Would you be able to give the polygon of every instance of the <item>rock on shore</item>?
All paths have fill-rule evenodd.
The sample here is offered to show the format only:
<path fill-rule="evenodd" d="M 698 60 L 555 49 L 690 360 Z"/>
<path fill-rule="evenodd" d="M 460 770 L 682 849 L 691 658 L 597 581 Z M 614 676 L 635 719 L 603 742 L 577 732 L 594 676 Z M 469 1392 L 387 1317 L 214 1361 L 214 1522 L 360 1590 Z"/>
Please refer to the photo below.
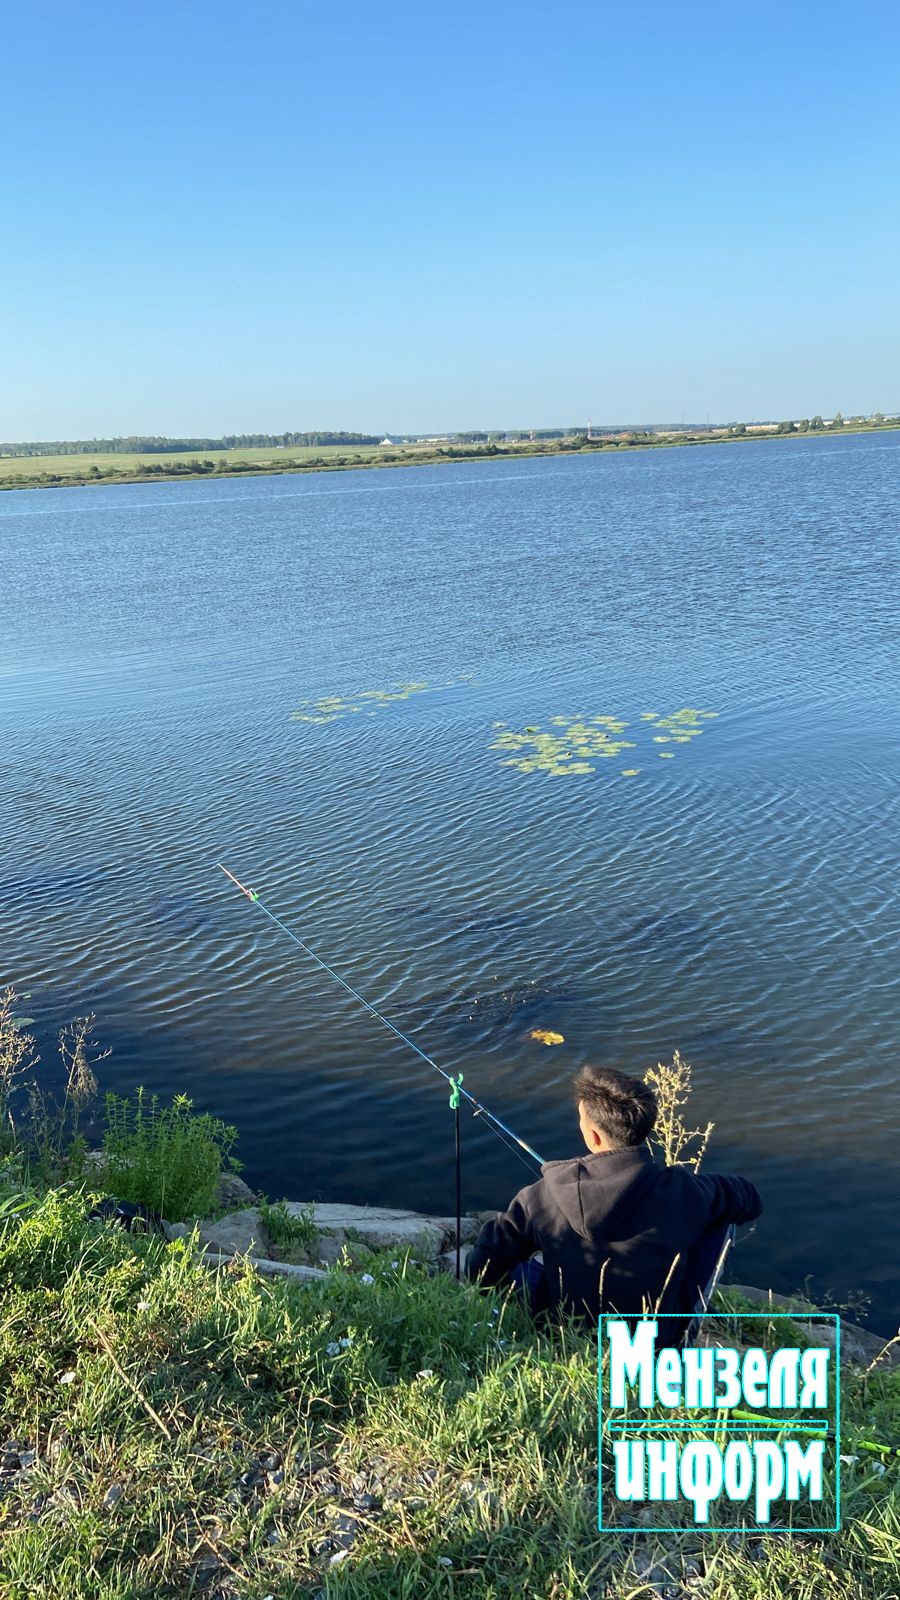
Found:
<path fill-rule="evenodd" d="M 454 1217 L 432 1216 L 405 1209 L 326 1202 L 286 1201 L 274 1208 L 245 1203 L 217 1218 L 200 1220 L 195 1226 L 204 1261 L 215 1269 L 241 1256 L 261 1275 L 302 1280 L 326 1278 L 329 1269 L 339 1264 L 361 1272 L 376 1252 L 389 1250 L 408 1255 L 435 1270 L 455 1271 L 456 1222 Z M 819 1321 L 814 1303 L 796 1296 L 786 1296 L 751 1286 L 734 1284 L 723 1286 L 750 1308 L 793 1313 L 804 1326 L 814 1325 L 816 1340 L 835 1345 L 835 1326 L 831 1316 Z M 841 1318 L 841 1358 L 844 1363 L 882 1368 L 900 1366 L 900 1346 Z M 490 1213 L 480 1212 L 462 1217 L 461 1237 L 465 1253 Z M 227 1177 L 222 1198 L 224 1205 L 255 1196 L 239 1178 Z M 188 1237 L 194 1231 L 187 1224 L 164 1224 L 169 1239 Z"/>
<path fill-rule="evenodd" d="M 377 1251 L 393 1250 L 444 1270 L 452 1270 L 455 1260 L 456 1218 L 428 1216 L 408 1209 L 360 1206 L 322 1202 L 287 1201 L 273 1208 L 247 1204 L 216 1218 L 198 1220 L 195 1226 L 205 1262 L 216 1267 L 240 1255 L 263 1275 L 299 1278 L 324 1277 L 328 1269 L 340 1263 L 355 1270 L 363 1269 Z M 474 1240 L 482 1223 L 476 1215 L 462 1217 L 461 1238 L 466 1246 Z M 186 1224 L 163 1224 L 169 1240 L 190 1236 L 194 1229 Z"/>

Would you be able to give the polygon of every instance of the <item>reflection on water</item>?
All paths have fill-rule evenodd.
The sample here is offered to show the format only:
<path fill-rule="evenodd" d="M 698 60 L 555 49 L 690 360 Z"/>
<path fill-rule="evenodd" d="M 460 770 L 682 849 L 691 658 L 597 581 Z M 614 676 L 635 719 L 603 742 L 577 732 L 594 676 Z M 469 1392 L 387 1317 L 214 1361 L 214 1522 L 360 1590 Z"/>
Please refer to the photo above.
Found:
<path fill-rule="evenodd" d="M 261 917 L 214 868 L 220 858 L 322 955 L 549 1158 L 578 1147 L 567 1081 L 586 1055 L 634 1070 L 679 1048 L 694 1064 L 698 1120 L 718 1122 L 710 1162 L 745 1169 L 764 1191 L 766 1215 L 739 1255 L 739 1276 L 791 1289 L 811 1273 L 820 1285 L 868 1290 L 885 1325 L 895 1310 L 900 1249 L 895 1232 L 897 1100 L 893 1039 L 898 1019 L 896 613 L 898 434 L 538 462 L 248 481 L 22 492 L 0 498 L 4 575 L 0 645 L 0 916 L 4 978 L 26 990 L 46 1061 L 59 1023 L 90 1006 L 115 1054 L 103 1067 L 106 1087 L 182 1091 L 239 1126 L 250 1177 L 277 1193 L 452 1207 L 452 1123 L 440 1080 Z M 466 1197 L 473 1206 L 504 1202 L 528 1174 L 478 1119 L 464 1123 Z M 564 1036 L 551 1049 L 534 1032 Z"/>

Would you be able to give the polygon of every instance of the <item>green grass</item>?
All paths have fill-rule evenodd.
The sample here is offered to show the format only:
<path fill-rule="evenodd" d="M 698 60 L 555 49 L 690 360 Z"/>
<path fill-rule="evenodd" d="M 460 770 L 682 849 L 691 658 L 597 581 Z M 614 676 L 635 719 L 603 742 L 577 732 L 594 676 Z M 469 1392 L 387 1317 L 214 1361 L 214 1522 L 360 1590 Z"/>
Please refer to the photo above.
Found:
<path fill-rule="evenodd" d="M 266 1232 L 272 1244 L 283 1249 L 297 1248 L 303 1250 L 310 1250 L 318 1237 L 314 1219 L 314 1209 L 312 1205 L 305 1206 L 300 1213 L 292 1214 L 287 1211 L 285 1199 L 272 1203 L 262 1198 L 259 1208 Z"/>
<path fill-rule="evenodd" d="M 0 457 L 0 478 L 30 478 L 41 473 L 82 479 L 93 465 L 103 473 L 112 472 L 130 474 L 138 473 L 147 466 L 184 465 L 206 459 L 230 463 L 277 464 L 281 469 L 294 464 L 304 464 L 314 458 L 327 458 L 339 455 L 359 456 L 367 460 L 383 452 L 376 446 L 345 446 L 324 445 L 311 447 L 289 447 L 281 450 L 270 447 L 209 451 L 198 450 L 160 454 L 155 453 Z"/>
<path fill-rule="evenodd" d="M 0 1592 L 5 1600 L 258 1600 L 320 1595 L 330 1600 L 637 1600 L 664 1593 L 700 1600 L 883 1600 L 893 1593 L 900 1559 L 900 1522 L 893 1469 L 880 1477 L 865 1462 L 845 1476 L 845 1524 L 842 1536 L 599 1535 L 595 1529 L 595 1341 L 565 1328 L 539 1334 L 516 1305 L 380 1256 L 371 1283 L 337 1269 L 326 1281 L 298 1287 L 256 1278 L 241 1266 L 215 1274 L 198 1264 L 182 1240 L 171 1246 L 86 1221 L 86 1199 L 57 1191 L 7 1220 L 0 1238 L 0 1445 L 14 1437 L 27 1463 L 0 1481 Z M 886 1438 L 897 1425 L 900 1373 L 845 1382 L 845 1438 L 858 1429 Z M 343 1540 L 351 1546 L 346 1560 L 332 1564 Z"/>

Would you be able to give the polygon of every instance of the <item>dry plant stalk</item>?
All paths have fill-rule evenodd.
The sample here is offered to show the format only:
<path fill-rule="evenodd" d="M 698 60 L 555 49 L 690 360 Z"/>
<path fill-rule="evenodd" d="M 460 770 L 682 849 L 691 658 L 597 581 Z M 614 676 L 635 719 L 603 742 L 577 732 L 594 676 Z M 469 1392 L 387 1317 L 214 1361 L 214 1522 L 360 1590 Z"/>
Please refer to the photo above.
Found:
<path fill-rule="evenodd" d="M 686 1124 L 683 1113 L 691 1094 L 691 1066 L 676 1050 L 670 1064 L 659 1063 L 645 1072 L 644 1079 L 654 1090 L 657 1100 L 657 1118 L 652 1138 L 659 1149 L 666 1165 L 687 1164 L 697 1170 L 705 1154 L 715 1125 L 710 1121 L 704 1129 L 690 1129 Z M 700 1142 L 692 1151 L 690 1147 L 696 1141 Z"/>
<path fill-rule="evenodd" d="M 93 1067 L 112 1053 L 110 1048 L 100 1051 L 96 1040 L 91 1037 L 96 1019 L 94 1013 L 77 1017 L 62 1029 L 59 1035 L 59 1051 L 67 1073 L 66 1099 L 73 1107 L 77 1115 L 97 1094 L 98 1084 Z"/>
<path fill-rule="evenodd" d="M 876 1368 L 884 1370 L 891 1365 L 883 1359 L 900 1344 L 900 1329 L 898 1333 L 885 1343 L 882 1350 L 878 1352 L 863 1373 L 863 1379 L 868 1378 Z"/>
<path fill-rule="evenodd" d="M 3 1124 L 7 1124 L 15 1137 L 15 1124 L 11 1107 L 11 1101 L 17 1079 L 36 1065 L 40 1059 L 36 1052 L 34 1037 L 23 1030 L 12 1013 L 18 999 L 15 988 L 9 986 L 0 993 L 0 1141 L 3 1136 Z"/>

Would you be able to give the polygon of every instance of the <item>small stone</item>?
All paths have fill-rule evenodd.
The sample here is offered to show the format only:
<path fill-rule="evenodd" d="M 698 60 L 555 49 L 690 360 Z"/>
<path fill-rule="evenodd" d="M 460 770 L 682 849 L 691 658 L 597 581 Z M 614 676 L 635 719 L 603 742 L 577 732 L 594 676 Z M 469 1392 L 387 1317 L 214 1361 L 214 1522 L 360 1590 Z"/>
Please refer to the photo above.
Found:
<path fill-rule="evenodd" d="M 437 1258 L 435 1265 L 439 1271 L 454 1275 L 456 1270 L 456 1250 L 455 1245 L 440 1254 Z M 460 1252 L 460 1272 L 464 1277 L 467 1259 L 472 1249 L 472 1245 L 463 1245 Z"/>
<path fill-rule="evenodd" d="M 219 1207 L 225 1211 L 232 1211 L 257 1204 L 258 1197 L 242 1178 L 232 1173 L 225 1173 L 220 1176 L 217 1199 Z"/>
<path fill-rule="evenodd" d="M 371 1494 L 367 1492 L 355 1494 L 352 1502 L 355 1509 L 362 1511 L 370 1511 L 375 1509 L 378 1503 L 375 1497 Z"/>
<path fill-rule="evenodd" d="M 322 1233 L 317 1239 L 312 1249 L 316 1259 L 322 1266 L 331 1267 L 338 1265 L 342 1258 L 346 1242 L 346 1237 L 342 1230 L 338 1229 L 331 1233 Z"/>
<path fill-rule="evenodd" d="M 105 1508 L 109 1509 L 115 1506 L 122 1498 L 124 1494 L 124 1489 L 122 1485 L 118 1484 L 114 1484 L 109 1487 L 104 1497 L 103 1504 Z"/>
<path fill-rule="evenodd" d="M 281 1277 L 297 1282 L 316 1280 L 321 1281 L 327 1277 L 327 1272 L 321 1268 L 295 1263 L 289 1263 L 261 1258 L 250 1258 L 250 1265 L 257 1274 L 268 1277 Z"/>
<path fill-rule="evenodd" d="M 33 1450 L 25 1450 L 19 1452 L 19 1462 L 20 1468 L 25 1469 L 31 1468 L 34 1464 L 37 1458 L 37 1453 Z"/>
<path fill-rule="evenodd" d="M 75 1381 L 76 1374 L 74 1370 L 69 1370 L 62 1374 L 59 1379 L 59 1382 L 64 1385 L 69 1385 Z"/>
<path fill-rule="evenodd" d="M 204 1220 L 197 1223 L 201 1241 L 226 1254 L 249 1254 L 256 1257 L 266 1257 L 268 1248 L 268 1240 L 260 1210 L 253 1208 L 244 1208 L 216 1220 Z"/>
<path fill-rule="evenodd" d="M 341 1549 L 334 1553 L 330 1558 L 329 1565 L 333 1567 L 348 1559 L 350 1553 L 348 1549 Z"/>

